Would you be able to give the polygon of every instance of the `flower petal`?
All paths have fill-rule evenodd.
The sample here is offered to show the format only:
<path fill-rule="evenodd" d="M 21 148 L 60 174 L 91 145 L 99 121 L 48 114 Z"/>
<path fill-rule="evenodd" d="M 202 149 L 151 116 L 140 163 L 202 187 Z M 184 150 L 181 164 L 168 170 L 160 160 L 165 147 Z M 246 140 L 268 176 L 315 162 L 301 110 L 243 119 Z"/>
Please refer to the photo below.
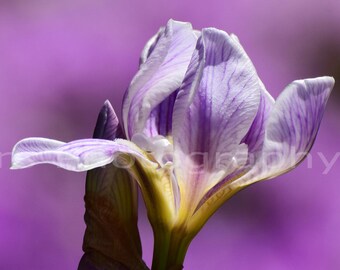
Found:
<path fill-rule="evenodd" d="M 134 134 L 143 132 L 147 120 L 152 110 L 172 93 L 180 86 L 183 79 L 191 57 L 197 39 L 190 24 L 170 20 L 167 25 L 164 31 L 161 31 L 160 36 L 148 58 L 141 56 L 145 61 L 140 67 L 138 72 L 132 81 L 125 95 L 123 103 L 123 118 L 125 131 L 127 138 L 131 138 Z M 147 46 L 147 52 L 153 46 Z"/>
<path fill-rule="evenodd" d="M 265 127 L 268 121 L 269 116 L 272 109 L 275 103 L 274 99 L 270 95 L 266 90 L 261 81 L 260 83 L 261 89 L 260 102 L 258 110 L 255 118 L 247 134 L 242 140 L 243 144 L 247 145 L 247 152 L 243 151 L 246 156 L 236 158 L 236 160 L 243 160 L 242 164 L 239 162 L 234 166 L 239 168 L 230 174 L 226 177 L 209 190 L 204 196 L 197 207 L 197 210 L 208 200 L 218 194 L 219 191 L 231 181 L 243 175 L 249 171 L 249 167 L 254 165 L 254 162 L 258 159 L 263 147 L 265 132 Z"/>
<path fill-rule="evenodd" d="M 91 264 L 98 269 L 147 269 L 142 259 L 142 250 L 139 233 L 137 225 L 138 213 L 138 199 L 137 184 L 125 169 L 115 167 L 112 163 L 108 165 L 88 171 L 86 179 L 86 183 L 85 204 L 86 208 L 85 217 L 86 229 L 84 237 L 83 246 L 84 254 L 80 263 L 78 269 L 88 269 Z M 121 131 L 117 117 L 110 103 L 107 100 L 99 113 L 94 133 L 94 138 L 113 140 L 122 133 Z"/>
<path fill-rule="evenodd" d="M 292 169 L 306 157 L 310 150 L 316 137 L 326 105 L 328 99 L 334 85 L 334 79 L 330 77 L 320 77 L 318 78 L 301 80 L 295 81 L 286 87 L 286 88 L 278 98 L 272 111 L 269 117 L 265 132 L 265 138 L 261 158 L 256 163 L 252 170 L 237 181 L 247 184 L 266 179 L 270 179 L 286 172 Z"/>
<path fill-rule="evenodd" d="M 248 150 L 250 155 L 253 156 L 249 158 L 256 158 L 257 155 L 262 149 L 264 139 L 265 129 L 266 124 L 270 113 L 275 103 L 275 101 L 268 91 L 266 89 L 260 78 L 258 78 L 259 82 L 260 90 L 260 101 L 258 110 L 255 118 L 248 132 L 242 141 L 248 145 Z M 239 49 L 243 51 L 244 54 L 246 54 L 245 50 L 240 43 L 238 37 L 234 34 L 229 35 L 236 43 L 239 47 Z"/>
<path fill-rule="evenodd" d="M 172 220 L 176 210 L 175 207 L 174 189 L 172 186 L 171 172 L 172 174 L 171 166 L 166 166 L 163 168 L 159 168 L 159 164 L 150 160 L 148 154 L 139 148 L 132 142 L 120 139 L 113 141 L 97 139 L 88 139 L 73 141 L 68 143 L 42 138 L 28 138 L 17 143 L 13 150 L 12 159 L 12 169 L 24 168 L 39 164 L 52 164 L 71 171 L 85 171 L 100 167 L 112 163 L 117 167 L 126 169 L 136 180 L 140 186 L 148 211 L 149 218 L 157 219 Z"/>
<path fill-rule="evenodd" d="M 260 102 L 258 110 L 255 118 L 248 132 L 241 142 L 243 142 L 248 145 L 249 155 L 253 155 L 249 158 L 254 160 L 262 149 L 264 140 L 265 132 L 265 128 L 271 111 L 274 106 L 275 102 L 271 96 L 266 90 L 261 81 L 259 83 L 261 87 L 260 96 Z"/>
<path fill-rule="evenodd" d="M 166 27 L 161 27 L 158 31 L 154 36 L 150 38 L 144 47 L 141 53 L 140 60 L 140 65 L 144 64 L 151 54 L 159 40 L 162 36 L 164 34 L 165 28 Z"/>
<path fill-rule="evenodd" d="M 68 143 L 44 138 L 27 138 L 17 143 L 14 147 L 12 154 L 12 169 L 17 169 L 29 167 L 39 164 L 52 164 L 67 170 L 76 171 L 85 171 L 106 165 L 114 161 L 121 153 L 125 153 L 141 159 L 143 159 L 151 165 L 151 162 L 144 156 L 142 151 L 132 143 L 124 140 L 118 139 L 113 141 L 98 139 L 86 139 L 73 141 Z"/>
<path fill-rule="evenodd" d="M 191 226 L 196 226 L 213 214 L 227 199 L 240 190 L 255 182 L 272 178 L 287 172 L 291 170 L 305 158 L 312 146 L 318 131 L 328 98 L 334 85 L 334 79 L 330 77 L 320 77 L 318 78 L 295 81 L 289 85 L 285 89 L 278 98 L 268 118 L 265 129 L 265 138 L 263 144 L 262 150 L 254 164 L 249 164 L 252 168 L 246 173 L 231 180 L 225 185 L 219 188 L 213 196 L 209 197 L 195 214 L 191 222 Z"/>
<path fill-rule="evenodd" d="M 199 190 L 197 185 L 204 186 L 203 191 L 212 186 L 236 169 L 228 167 L 232 163 L 237 153 L 247 151 L 244 146 L 240 144 L 255 117 L 259 104 L 260 88 L 257 74 L 250 60 L 234 39 L 224 32 L 213 28 L 202 30 L 202 35 L 198 42 L 197 47 L 190 64 L 181 89 L 175 102 L 173 126 L 173 132 L 175 152 L 175 163 L 176 175 L 180 175 L 180 178 L 187 182 L 188 189 L 194 187 Z M 192 177 L 192 166 L 205 170 L 206 174 L 203 178 Z M 186 159 L 188 163 L 182 164 Z M 219 179 L 215 176 L 219 174 Z"/>
<path fill-rule="evenodd" d="M 172 123 L 174 104 L 179 90 L 176 90 L 168 97 L 153 109 L 148 118 L 144 130 L 144 134 L 149 137 L 154 137 L 159 135 L 163 136 L 167 136 L 171 135 L 172 131 Z"/>

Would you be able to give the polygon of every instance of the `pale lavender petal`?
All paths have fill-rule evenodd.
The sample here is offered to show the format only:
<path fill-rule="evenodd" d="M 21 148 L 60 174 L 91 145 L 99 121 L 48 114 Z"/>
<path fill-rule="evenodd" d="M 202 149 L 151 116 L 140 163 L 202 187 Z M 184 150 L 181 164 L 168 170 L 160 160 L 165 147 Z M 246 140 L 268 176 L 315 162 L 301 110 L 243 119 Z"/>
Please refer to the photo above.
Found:
<path fill-rule="evenodd" d="M 199 30 L 195 30 L 197 29 L 193 30 L 195 35 L 196 35 L 196 36 L 198 39 L 201 35 L 201 31 Z"/>
<path fill-rule="evenodd" d="M 269 179 L 289 171 L 301 162 L 309 152 L 316 137 L 326 105 L 328 99 L 334 84 L 334 79 L 330 77 L 320 77 L 318 78 L 295 81 L 286 87 L 286 88 L 278 98 L 270 114 L 265 131 L 265 139 L 261 156 L 250 171 L 236 182 L 246 185 L 260 180 Z"/>
<path fill-rule="evenodd" d="M 160 35 L 159 39 L 156 43 L 151 53 L 144 63 L 140 67 L 139 71 L 133 79 L 125 95 L 123 105 L 123 115 L 124 127 L 127 138 L 131 138 L 134 134 L 143 132 L 147 119 L 154 108 L 180 87 L 189 63 L 197 39 L 190 24 L 170 20 L 165 29 Z"/>
<path fill-rule="evenodd" d="M 39 164 L 52 164 L 71 171 L 85 171 L 106 165 L 112 162 L 118 157 L 120 153 L 125 153 L 147 161 L 142 152 L 133 143 L 120 139 L 113 141 L 98 139 L 90 139 L 78 140 L 67 143 L 49 139 L 41 138 L 28 138 L 16 143 L 12 152 L 12 168 L 15 169 L 30 167 Z"/>
<path fill-rule="evenodd" d="M 270 113 L 275 103 L 275 101 L 268 91 L 266 89 L 260 78 L 258 78 L 259 82 L 260 92 L 260 101 L 258 111 L 254 120 L 248 132 L 242 141 L 248 145 L 248 149 L 250 156 L 250 162 L 257 157 L 258 152 L 262 150 L 263 143 L 264 139 L 264 132 L 267 121 Z M 235 42 L 239 47 L 239 48 L 245 55 L 246 53 L 238 38 L 235 34 L 231 34 L 230 36 Z"/>
<path fill-rule="evenodd" d="M 201 200 L 197 208 L 197 209 L 205 203 L 208 199 L 212 197 L 226 185 L 230 181 L 241 176 L 249 171 L 251 166 L 253 166 L 256 161 L 261 153 L 263 145 L 265 132 L 265 127 L 269 117 L 271 110 L 274 105 L 275 101 L 274 100 L 265 89 L 264 86 L 261 89 L 260 104 L 255 118 L 248 132 L 244 138 L 243 138 L 242 142 L 248 146 L 246 157 L 243 157 L 243 165 L 239 164 L 238 169 L 226 176 L 223 180 L 219 182 L 207 192 Z"/>
<path fill-rule="evenodd" d="M 156 45 L 164 33 L 165 27 L 161 27 L 157 33 L 147 42 L 142 51 L 140 58 L 140 65 L 144 64 L 149 56 L 150 56 Z"/>
<path fill-rule="evenodd" d="M 328 98 L 334 85 L 334 79 L 330 77 L 320 77 L 320 78 L 301 80 L 295 81 L 286 88 L 279 97 L 273 107 L 266 122 L 264 140 L 262 148 L 255 161 L 255 164 L 250 164 L 237 174 L 232 175 L 231 179 L 223 184 L 218 184 L 206 194 L 199 204 L 200 208 L 195 210 L 196 212 L 193 218 L 193 222 L 212 215 L 227 199 L 238 191 L 255 182 L 272 178 L 287 172 L 294 168 L 306 157 L 312 146 L 318 131 Z"/>
<path fill-rule="evenodd" d="M 255 117 L 259 106 L 260 92 L 259 80 L 255 70 L 250 60 L 234 39 L 224 32 L 213 28 L 203 30 L 182 86 L 175 103 L 173 125 L 173 132 L 175 152 L 175 163 L 176 175 L 188 182 L 188 186 L 196 187 L 196 185 L 211 186 L 215 184 L 220 180 L 237 169 L 233 166 L 229 167 L 238 152 L 247 153 L 246 148 L 240 143 L 248 131 Z M 190 177 L 190 168 L 194 164 L 195 168 L 200 167 L 207 173 L 202 179 Z M 184 160 L 188 160 L 190 164 L 183 164 Z M 240 166 L 245 163 L 241 161 Z M 184 158 L 189 156 L 189 159 Z"/>

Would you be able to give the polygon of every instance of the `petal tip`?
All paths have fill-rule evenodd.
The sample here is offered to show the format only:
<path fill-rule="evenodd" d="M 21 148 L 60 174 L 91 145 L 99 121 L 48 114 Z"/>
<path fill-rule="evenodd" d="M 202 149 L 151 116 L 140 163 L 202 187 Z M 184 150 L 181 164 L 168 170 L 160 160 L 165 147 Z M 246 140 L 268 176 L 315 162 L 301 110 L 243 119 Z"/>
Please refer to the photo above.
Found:
<path fill-rule="evenodd" d="M 172 26 L 172 27 L 176 25 L 180 26 L 184 26 L 192 28 L 192 24 L 189 22 L 185 22 L 176 20 L 172 18 L 170 18 L 167 23 L 167 26 Z"/>

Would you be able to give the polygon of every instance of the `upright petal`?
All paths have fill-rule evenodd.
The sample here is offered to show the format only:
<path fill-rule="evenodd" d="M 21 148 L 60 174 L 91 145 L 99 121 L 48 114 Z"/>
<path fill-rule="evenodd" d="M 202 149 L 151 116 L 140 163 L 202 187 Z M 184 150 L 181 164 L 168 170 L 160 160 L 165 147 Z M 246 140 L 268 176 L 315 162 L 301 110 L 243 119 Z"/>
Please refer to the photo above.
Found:
<path fill-rule="evenodd" d="M 271 111 L 275 103 L 275 101 L 268 91 L 266 89 L 260 78 L 258 78 L 259 82 L 260 94 L 260 101 L 258 110 L 255 118 L 248 132 L 241 142 L 247 144 L 249 153 L 249 157 L 248 163 L 252 163 L 256 159 L 258 154 L 262 149 L 263 144 L 264 140 L 265 128 L 267 122 Z M 230 36 L 235 42 L 239 47 L 239 48 L 245 55 L 246 53 L 238 38 L 235 34 L 231 34 Z"/>
<path fill-rule="evenodd" d="M 161 27 L 155 35 L 150 38 L 144 47 L 141 53 L 140 58 L 140 65 L 144 64 L 151 54 L 155 47 L 158 42 L 164 33 L 165 29 L 165 27 Z"/>
<path fill-rule="evenodd" d="M 204 192 L 226 176 L 244 164 L 244 160 L 235 160 L 235 156 L 247 156 L 247 146 L 241 143 L 255 117 L 259 104 L 260 88 L 257 74 L 250 60 L 234 39 L 224 32 L 213 28 L 203 30 L 182 86 L 175 103 L 173 125 L 173 132 L 175 152 L 175 165 L 176 175 L 186 186 L 185 190 L 195 190 L 194 193 Z"/>
<path fill-rule="evenodd" d="M 220 189 L 221 189 L 231 181 L 247 173 L 254 164 L 261 154 L 264 142 L 265 132 L 265 128 L 269 118 L 270 113 L 274 105 L 275 101 L 266 90 L 262 82 L 259 82 L 260 86 L 260 102 L 258 110 L 254 120 L 251 125 L 251 126 L 246 135 L 242 140 L 242 143 L 246 144 L 248 152 L 247 156 L 247 160 L 244 164 L 244 166 L 238 166 L 238 169 L 231 174 L 227 175 L 223 180 L 219 182 L 208 191 L 201 200 L 197 208 L 201 207 L 205 202 L 216 195 Z"/>
<path fill-rule="evenodd" d="M 188 66 L 197 39 L 190 24 L 170 20 L 165 29 L 160 31 L 158 38 L 157 37 L 147 45 L 145 51 L 142 55 L 142 63 L 138 72 L 132 81 L 125 95 L 123 103 L 123 115 L 124 127 L 127 138 L 131 138 L 134 134 L 143 132 L 147 120 L 152 110 L 178 88 L 181 84 Z M 150 53 L 149 57 L 145 56 Z"/>
<path fill-rule="evenodd" d="M 86 206 L 85 218 L 86 228 L 83 245 L 84 254 L 78 268 L 79 269 L 89 270 L 88 265 L 91 264 L 98 269 L 147 269 L 142 259 L 142 252 L 139 233 L 137 225 L 138 213 L 137 183 L 130 176 L 128 172 L 124 169 L 116 167 L 111 164 L 109 164 L 104 167 L 93 169 L 87 173 L 86 182 L 85 204 Z M 113 140 L 121 134 L 119 123 L 116 115 L 110 103 L 106 101 L 99 114 L 94 133 L 94 138 Z"/>

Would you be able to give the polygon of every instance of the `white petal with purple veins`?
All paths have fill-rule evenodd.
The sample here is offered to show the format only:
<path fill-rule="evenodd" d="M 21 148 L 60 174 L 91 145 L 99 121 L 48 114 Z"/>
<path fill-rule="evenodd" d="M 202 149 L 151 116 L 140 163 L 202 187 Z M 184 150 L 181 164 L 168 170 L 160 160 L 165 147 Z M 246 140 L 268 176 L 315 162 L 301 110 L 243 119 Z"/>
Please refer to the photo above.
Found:
<path fill-rule="evenodd" d="M 165 29 L 165 27 L 161 27 L 157 33 L 152 37 L 150 38 L 144 47 L 141 53 L 140 60 L 140 65 L 144 64 L 149 56 L 150 56 L 156 45 L 159 40 L 163 34 Z"/>
<path fill-rule="evenodd" d="M 97 139 L 90 139 L 78 140 L 67 143 L 49 139 L 39 138 L 27 138 L 17 143 L 14 148 L 12 154 L 12 168 L 15 169 L 30 167 L 39 164 L 52 164 L 71 171 L 84 171 L 103 166 L 112 162 L 122 153 L 129 154 L 137 158 L 147 161 L 150 165 L 152 164 L 144 155 L 142 151 L 132 143 L 127 141 L 118 139 L 119 140 L 112 141 Z"/>
<path fill-rule="evenodd" d="M 188 189 L 205 190 L 221 180 L 210 176 L 216 173 L 220 176 L 231 173 L 236 169 L 229 167 L 238 151 L 244 153 L 244 148 L 240 147 L 240 143 L 248 131 L 259 107 L 260 89 L 258 76 L 250 60 L 234 39 L 224 32 L 213 28 L 202 30 L 202 35 L 198 42 L 197 47 L 190 64 L 185 79 L 174 106 L 173 132 L 175 152 L 175 163 L 176 175 L 186 183 Z M 219 156 L 223 156 L 223 164 L 229 164 L 224 168 L 224 173 L 220 172 L 221 168 L 216 167 L 222 165 L 218 161 Z M 193 166 L 200 169 L 201 173 L 196 172 L 194 177 L 189 167 Z"/>
<path fill-rule="evenodd" d="M 260 92 L 260 102 L 258 110 L 255 118 L 247 134 L 242 140 L 248 145 L 249 151 L 251 155 L 250 159 L 254 160 L 257 156 L 258 152 L 262 149 L 264 138 L 264 132 L 268 117 L 275 103 L 274 99 L 266 89 L 260 78 L 258 78 L 259 82 Z M 229 35 L 236 43 L 239 47 L 239 49 L 243 51 L 244 55 L 246 53 L 243 47 L 240 43 L 238 37 L 234 34 Z"/>
<path fill-rule="evenodd" d="M 245 185 L 254 182 L 275 177 L 292 169 L 307 156 L 312 146 L 318 131 L 328 98 L 334 85 L 334 79 L 330 77 L 320 77 L 313 79 L 308 79 L 295 81 L 286 87 L 282 93 L 278 98 L 272 110 L 268 119 L 265 131 L 265 138 L 260 158 L 256 162 L 253 169 L 247 174 L 240 178 L 237 182 Z"/>
<path fill-rule="evenodd" d="M 188 23 L 177 22 L 170 19 L 165 29 L 161 34 L 150 55 L 140 67 L 138 72 L 132 81 L 125 95 L 123 105 L 123 120 L 126 134 L 128 138 L 132 138 L 133 134 L 143 132 L 147 120 L 152 110 L 178 88 L 181 84 L 188 66 L 197 38 L 192 29 L 191 25 Z"/>

